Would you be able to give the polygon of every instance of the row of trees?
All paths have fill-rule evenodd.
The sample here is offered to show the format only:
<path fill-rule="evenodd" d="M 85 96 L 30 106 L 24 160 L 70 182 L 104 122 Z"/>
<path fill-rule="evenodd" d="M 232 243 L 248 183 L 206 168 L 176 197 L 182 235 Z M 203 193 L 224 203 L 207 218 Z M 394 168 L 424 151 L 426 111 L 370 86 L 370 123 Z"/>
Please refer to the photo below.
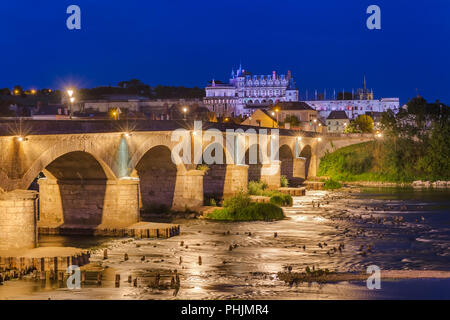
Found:
<path fill-rule="evenodd" d="M 159 85 L 152 87 L 137 79 L 131 79 L 131 80 L 119 82 L 117 86 L 101 86 L 93 88 L 86 88 L 78 89 L 77 92 L 79 99 L 100 99 L 106 95 L 137 95 L 153 99 L 182 98 L 203 98 L 205 94 L 204 89 L 196 87 L 190 88 L 182 86 L 167 86 Z M 27 98 L 49 96 L 61 96 L 61 92 L 58 90 L 45 89 L 33 90 L 25 90 L 19 85 L 15 85 L 11 91 L 9 88 L 0 88 L 0 97 Z"/>
<path fill-rule="evenodd" d="M 152 99 L 185 98 L 203 98 L 205 95 L 205 90 L 197 87 L 190 88 L 181 86 L 165 86 L 159 85 L 152 87 L 137 79 L 130 79 L 132 80 L 119 82 L 117 86 L 103 86 L 92 88 L 79 90 L 80 99 L 99 99 L 106 95 L 118 95 L 122 94 L 129 95 L 136 95 Z"/>

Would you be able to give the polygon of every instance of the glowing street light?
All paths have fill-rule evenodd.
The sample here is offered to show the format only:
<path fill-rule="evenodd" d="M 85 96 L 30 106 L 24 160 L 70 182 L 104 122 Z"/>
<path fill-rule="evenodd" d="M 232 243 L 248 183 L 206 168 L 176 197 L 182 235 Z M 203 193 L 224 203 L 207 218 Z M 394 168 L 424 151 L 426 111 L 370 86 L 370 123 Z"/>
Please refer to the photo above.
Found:
<path fill-rule="evenodd" d="M 275 109 L 277 120 L 277 127 L 279 127 L 279 120 L 278 116 L 279 108 L 278 107 L 276 108 Z"/>
<path fill-rule="evenodd" d="M 183 109 L 184 116 L 184 120 L 186 120 L 186 115 L 187 109 L 185 106 Z"/>
<path fill-rule="evenodd" d="M 318 138 L 319 143 L 322 139 L 321 137 L 318 137 Z"/>
<path fill-rule="evenodd" d="M 68 88 L 67 93 L 69 97 L 70 104 L 69 107 L 70 107 L 69 114 L 69 118 L 72 119 L 73 105 L 73 104 L 75 100 L 74 96 L 73 98 L 74 90 L 70 89 L 69 90 Z"/>
<path fill-rule="evenodd" d="M 18 136 L 17 138 L 16 136 L 16 140 L 19 142 L 23 142 L 28 140 L 28 139 L 22 136 Z"/>
<path fill-rule="evenodd" d="M 297 137 L 297 140 L 300 141 L 302 140 L 302 137 L 298 136 L 300 137 Z"/>

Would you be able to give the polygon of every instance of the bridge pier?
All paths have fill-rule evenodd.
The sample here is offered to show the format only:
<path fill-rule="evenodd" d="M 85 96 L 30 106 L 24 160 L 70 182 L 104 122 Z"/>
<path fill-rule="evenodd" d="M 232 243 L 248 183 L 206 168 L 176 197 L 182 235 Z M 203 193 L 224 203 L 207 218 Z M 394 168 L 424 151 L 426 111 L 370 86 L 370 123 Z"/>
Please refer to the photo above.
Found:
<path fill-rule="evenodd" d="M 267 184 L 269 189 L 276 189 L 280 187 L 280 175 L 281 165 L 280 167 L 281 162 L 279 161 L 272 161 L 272 163 L 268 164 L 263 164 L 261 170 L 261 181 Z"/>
<path fill-rule="evenodd" d="M 231 197 L 240 191 L 247 192 L 248 188 L 248 171 L 249 165 L 239 165 L 231 164 L 226 166 L 226 170 L 224 179 L 223 192 L 223 198 L 227 198 Z"/>
<path fill-rule="evenodd" d="M 0 251 L 5 250 L 31 249 L 37 246 L 36 205 L 37 193 L 33 191 L 21 190 L 17 190 L 6 193 L 0 193 Z"/>
<path fill-rule="evenodd" d="M 307 171 L 307 178 L 312 178 L 317 176 L 318 166 L 319 168 L 320 158 L 315 154 L 314 153 L 311 157 L 309 167 Z"/>
<path fill-rule="evenodd" d="M 191 208 L 195 207 L 202 206 L 204 201 L 203 188 L 203 181 L 205 172 L 201 170 L 189 170 L 185 173 L 181 174 L 177 174 L 176 179 L 174 195 L 172 207 L 175 210 L 184 210 L 186 207 Z"/>
<path fill-rule="evenodd" d="M 100 225 L 107 227 L 118 227 L 130 225 L 139 221 L 139 179 L 135 178 L 111 180 L 66 180 L 44 179 L 39 179 L 40 207 L 40 212 L 39 227 L 55 228 L 64 226 L 68 228 L 89 227 L 96 227 Z"/>
<path fill-rule="evenodd" d="M 307 159 L 305 158 L 294 158 L 293 161 L 293 177 L 295 178 L 306 179 L 306 171 Z"/>

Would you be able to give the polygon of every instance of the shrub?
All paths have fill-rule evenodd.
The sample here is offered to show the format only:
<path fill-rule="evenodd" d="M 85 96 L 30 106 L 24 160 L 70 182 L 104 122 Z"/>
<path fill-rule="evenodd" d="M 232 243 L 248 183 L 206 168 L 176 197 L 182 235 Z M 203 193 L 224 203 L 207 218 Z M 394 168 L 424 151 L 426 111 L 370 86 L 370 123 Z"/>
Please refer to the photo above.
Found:
<path fill-rule="evenodd" d="M 339 182 L 332 179 L 329 179 L 325 181 L 324 185 L 324 189 L 328 190 L 331 189 L 338 189 L 342 187 L 342 186 Z"/>
<path fill-rule="evenodd" d="M 276 205 L 269 203 L 251 203 L 247 206 L 236 210 L 231 210 L 228 208 L 217 209 L 208 215 L 207 218 L 216 220 L 229 221 L 250 221 L 261 220 L 266 221 L 284 219 L 284 214 L 281 208 Z"/>
<path fill-rule="evenodd" d="M 292 206 L 293 202 L 293 200 L 291 196 L 287 194 L 280 193 L 276 193 L 272 195 L 270 199 L 270 203 L 280 206 Z"/>
<path fill-rule="evenodd" d="M 248 193 L 251 195 L 262 195 L 263 193 L 267 188 L 268 187 L 266 183 L 259 181 L 250 181 L 248 185 Z"/>
<path fill-rule="evenodd" d="M 281 175 L 280 178 L 280 183 L 281 187 L 288 187 L 289 183 L 287 177 L 285 175 Z"/>
<path fill-rule="evenodd" d="M 254 195 L 270 197 L 270 202 L 279 206 L 292 206 L 293 200 L 291 196 L 280 192 L 275 190 L 267 190 L 268 187 L 266 183 L 259 181 L 250 181 L 248 188 L 248 195 Z"/>
<path fill-rule="evenodd" d="M 249 196 L 241 191 L 233 197 L 224 200 L 223 207 L 227 209 L 230 213 L 234 213 L 241 209 L 249 206 L 251 202 Z"/>

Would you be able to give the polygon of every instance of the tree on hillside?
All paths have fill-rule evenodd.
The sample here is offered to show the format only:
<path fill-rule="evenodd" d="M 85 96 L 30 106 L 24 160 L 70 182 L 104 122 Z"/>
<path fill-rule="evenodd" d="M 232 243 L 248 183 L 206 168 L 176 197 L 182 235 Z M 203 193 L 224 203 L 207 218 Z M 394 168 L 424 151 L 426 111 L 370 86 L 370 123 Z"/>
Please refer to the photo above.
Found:
<path fill-rule="evenodd" d="M 373 120 L 370 116 L 366 115 L 360 115 L 346 127 L 345 132 L 346 133 L 372 133 L 373 131 Z"/>

